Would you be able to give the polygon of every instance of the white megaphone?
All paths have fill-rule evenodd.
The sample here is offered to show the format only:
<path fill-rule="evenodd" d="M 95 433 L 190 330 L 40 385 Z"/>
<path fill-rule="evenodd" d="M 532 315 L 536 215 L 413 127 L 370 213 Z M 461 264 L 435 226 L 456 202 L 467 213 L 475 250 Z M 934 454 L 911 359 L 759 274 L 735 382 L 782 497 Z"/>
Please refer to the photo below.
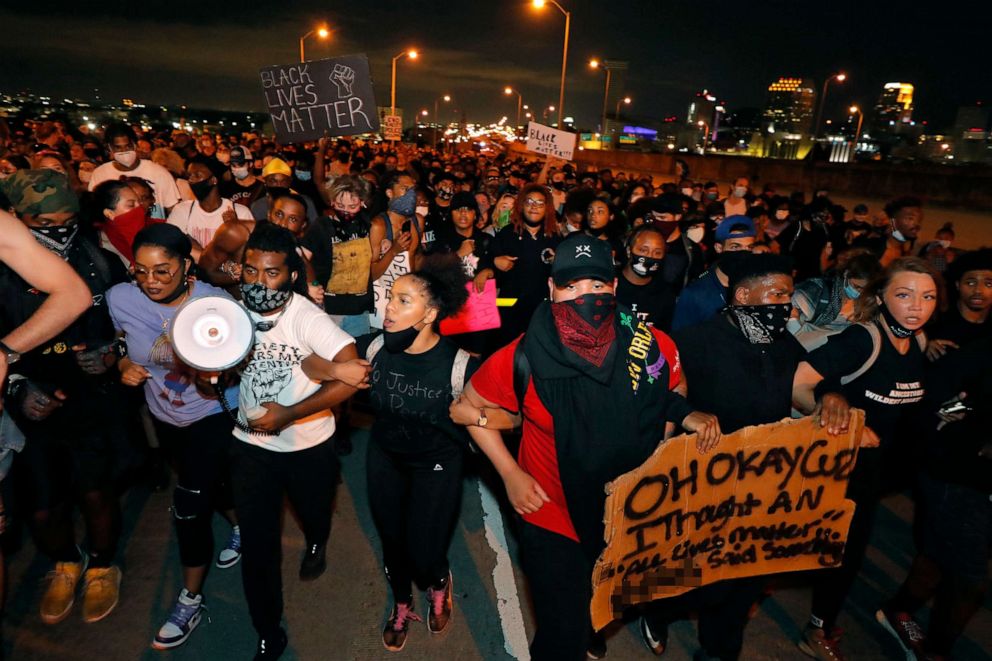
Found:
<path fill-rule="evenodd" d="M 189 300 L 180 306 L 173 318 L 169 330 L 169 335 L 173 349 L 179 359 L 189 366 L 201 371 L 209 372 L 226 370 L 239 364 L 253 348 L 255 325 L 245 309 L 237 301 L 219 296 L 206 296 Z"/>

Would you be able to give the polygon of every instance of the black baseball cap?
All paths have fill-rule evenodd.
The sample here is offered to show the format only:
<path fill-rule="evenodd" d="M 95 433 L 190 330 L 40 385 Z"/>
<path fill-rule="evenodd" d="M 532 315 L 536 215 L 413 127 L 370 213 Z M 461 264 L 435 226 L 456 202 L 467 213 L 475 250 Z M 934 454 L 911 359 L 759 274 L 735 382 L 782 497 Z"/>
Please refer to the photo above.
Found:
<path fill-rule="evenodd" d="M 615 277 L 612 253 L 609 243 L 579 232 L 570 235 L 561 242 L 555 252 L 555 256 L 551 269 L 551 276 L 556 285 L 563 286 L 575 280 L 594 279 L 610 283 Z"/>
<path fill-rule="evenodd" d="M 239 145 L 240 146 L 235 146 L 230 149 L 230 161 L 232 164 L 241 165 L 252 160 L 252 154 L 247 148 Z"/>
<path fill-rule="evenodd" d="M 479 210 L 477 202 L 473 194 L 465 191 L 459 191 L 453 195 L 450 205 L 452 211 L 463 208 L 469 208 L 479 215 Z"/>

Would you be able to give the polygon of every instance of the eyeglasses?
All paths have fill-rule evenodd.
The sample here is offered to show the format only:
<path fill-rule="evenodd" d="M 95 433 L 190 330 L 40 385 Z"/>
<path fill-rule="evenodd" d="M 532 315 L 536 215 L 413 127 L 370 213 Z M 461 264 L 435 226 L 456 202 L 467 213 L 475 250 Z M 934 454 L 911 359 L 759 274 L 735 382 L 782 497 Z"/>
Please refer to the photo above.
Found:
<path fill-rule="evenodd" d="M 546 201 L 542 199 L 532 198 L 527 198 L 524 202 L 525 205 L 529 207 L 546 207 Z"/>
<path fill-rule="evenodd" d="M 134 278 L 139 282 L 147 281 L 151 275 L 155 275 L 155 280 L 163 284 L 170 284 L 177 273 L 181 270 L 181 266 L 170 272 L 166 269 L 157 268 L 150 271 L 142 269 L 135 269 L 133 273 Z"/>

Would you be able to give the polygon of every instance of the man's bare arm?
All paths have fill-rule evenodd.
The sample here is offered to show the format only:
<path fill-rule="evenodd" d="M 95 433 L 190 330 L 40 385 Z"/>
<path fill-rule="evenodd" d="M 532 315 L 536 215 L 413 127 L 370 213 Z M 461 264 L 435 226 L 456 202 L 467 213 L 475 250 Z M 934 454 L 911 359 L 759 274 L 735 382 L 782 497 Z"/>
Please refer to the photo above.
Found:
<path fill-rule="evenodd" d="M 228 262 L 239 260 L 241 251 L 249 236 L 250 230 L 239 222 L 223 223 L 218 230 L 213 239 L 199 257 L 198 266 L 205 275 L 209 282 L 217 286 L 227 286 L 239 282 L 232 274 L 220 269 Z"/>

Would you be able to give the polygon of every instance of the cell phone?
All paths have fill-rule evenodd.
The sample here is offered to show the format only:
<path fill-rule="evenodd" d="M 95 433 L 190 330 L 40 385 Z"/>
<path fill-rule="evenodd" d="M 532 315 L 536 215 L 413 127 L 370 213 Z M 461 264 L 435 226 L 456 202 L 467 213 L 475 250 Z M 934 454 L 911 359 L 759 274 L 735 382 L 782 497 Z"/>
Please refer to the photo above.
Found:
<path fill-rule="evenodd" d="M 972 412 L 973 408 L 968 406 L 962 401 L 958 401 L 940 408 L 938 412 L 942 415 L 947 415 L 964 412 Z"/>
<path fill-rule="evenodd" d="M 405 221 L 401 227 L 401 233 L 409 233 L 411 228 L 411 219 L 410 221 L 409 219 Z"/>

